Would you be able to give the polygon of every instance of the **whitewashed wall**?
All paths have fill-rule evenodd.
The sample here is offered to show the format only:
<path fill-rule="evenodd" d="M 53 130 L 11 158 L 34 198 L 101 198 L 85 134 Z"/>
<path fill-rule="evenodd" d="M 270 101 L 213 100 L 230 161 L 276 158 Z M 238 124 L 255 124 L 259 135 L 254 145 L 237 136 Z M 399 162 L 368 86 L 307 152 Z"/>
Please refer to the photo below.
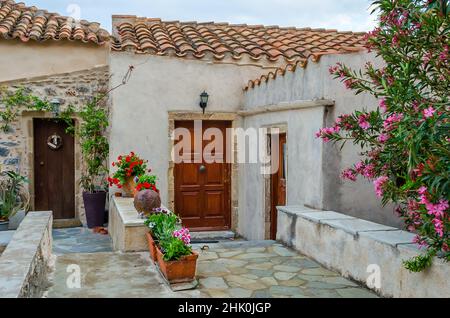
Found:
<path fill-rule="evenodd" d="M 240 66 L 232 63 L 214 63 L 207 60 L 190 60 L 173 57 L 167 57 L 111 52 L 110 63 L 112 77 L 111 82 L 112 87 L 120 83 L 130 64 L 134 65 L 135 69 L 128 84 L 113 92 L 112 99 L 110 147 L 110 159 L 115 161 L 119 154 L 126 153 L 132 150 L 149 161 L 154 173 L 158 176 L 163 204 L 167 205 L 168 195 L 168 181 L 169 155 L 170 147 L 168 138 L 169 126 L 168 111 L 200 112 L 199 101 L 199 95 L 205 90 L 210 94 L 207 112 L 234 112 L 240 109 L 244 102 L 243 88 L 249 79 L 255 78 L 268 72 L 268 69 L 248 64 Z"/>
<path fill-rule="evenodd" d="M 273 105 L 283 102 L 317 99 L 328 99 L 336 102 L 327 114 L 323 107 L 267 113 L 245 117 L 244 127 L 261 127 L 269 125 L 287 124 L 288 161 L 287 205 L 306 205 L 321 209 L 331 210 L 388 225 L 401 226 L 401 221 L 394 215 L 392 207 L 383 208 L 374 193 L 372 184 L 364 179 L 354 183 L 341 180 L 339 176 L 341 171 L 357 161 L 358 148 L 347 144 L 341 153 L 338 146 L 331 144 L 325 144 L 313 134 L 322 127 L 332 125 L 337 116 L 365 107 L 370 109 L 376 107 L 378 103 L 372 96 L 365 94 L 355 96 L 352 91 L 346 90 L 341 83 L 330 76 L 329 67 L 341 62 L 355 69 L 361 69 L 367 61 L 375 62 L 375 56 L 363 53 L 323 56 L 319 63 L 309 62 L 305 70 L 299 67 L 295 72 L 288 72 L 282 76 L 249 90 L 245 95 L 245 109 L 256 109 L 262 106 Z M 240 169 L 243 176 L 240 186 L 240 217 L 239 230 L 247 237 L 253 239 L 264 239 L 264 195 L 263 176 L 256 173 L 259 169 L 258 164 L 254 167 Z"/>

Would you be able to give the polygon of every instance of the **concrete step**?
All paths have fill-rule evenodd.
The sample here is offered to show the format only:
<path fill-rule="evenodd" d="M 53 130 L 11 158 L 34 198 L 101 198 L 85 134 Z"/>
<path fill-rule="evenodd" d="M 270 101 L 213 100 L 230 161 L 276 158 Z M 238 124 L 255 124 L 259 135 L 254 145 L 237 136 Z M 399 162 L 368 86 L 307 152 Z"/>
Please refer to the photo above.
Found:
<path fill-rule="evenodd" d="M 207 231 L 203 232 L 191 232 L 191 240 L 194 241 L 202 241 L 215 240 L 219 241 L 228 240 L 233 240 L 236 236 L 236 234 L 232 231 Z"/>

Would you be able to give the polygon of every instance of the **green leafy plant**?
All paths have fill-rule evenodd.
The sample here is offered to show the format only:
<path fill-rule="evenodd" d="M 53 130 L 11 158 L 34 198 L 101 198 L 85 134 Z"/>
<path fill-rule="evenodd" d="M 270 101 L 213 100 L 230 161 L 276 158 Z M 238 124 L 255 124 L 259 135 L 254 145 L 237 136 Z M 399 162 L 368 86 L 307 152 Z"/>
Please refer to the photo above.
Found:
<path fill-rule="evenodd" d="M 164 261 L 170 261 L 179 260 L 182 256 L 192 255 L 192 249 L 190 245 L 190 234 L 188 229 L 181 227 L 180 219 L 172 212 L 160 208 L 154 211 L 156 213 L 149 215 L 144 224 L 150 228 L 151 234 L 155 241 L 159 246 L 164 256 Z"/>
<path fill-rule="evenodd" d="M 78 114 L 82 120 L 78 132 L 80 140 L 82 153 L 85 165 L 85 169 L 81 179 L 81 185 L 86 191 L 93 192 L 99 190 L 105 190 L 104 175 L 108 174 L 107 161 L 109 154 L 109 144 L 106 135 L 106 130 L 109 124 L 108 119 L 108 110 L 100 102 L 107 96 L 101 95 L 94 98 L 83 107 Z"/>
<path fill-rule="evenodd" d="M 149 215 L 145 222 L 145 225 L 150 228 L 152 235 L 157 242 L 161 242 L 170 238 L 171 238 L 179 223 L 179 219 L 174 213 L 167 211 L 162 211 Z"/>
<path fill-rule="evenodd" d="M 10 129 L 10 124 L 16 120 L 19 114 L 21 109 L 40 111 L 52 111 L 52 107 L 51 103 L 46 100 L 33 95 L 27 91 L 23 86 L 13 91 L 9 90 L 3 86 L 0 90 L 0 105 L 4 106 L 0 110 L 0 128 L 3 132 L 7 133 Z"/>
<path fill-rule="evenodd" d="M 180 239 L 175 237 L 171 237 L 161 242 L 161 247 L 164 254 L 164 260 L 166 261 L 170 261 L 179 260 L 181 257 L 191 255 L 192 253 L 192 247 L 188 245 L 187 245 Z"/>
<path fill-rule="evenodd" d="M 0 221 L 6 221 L 10 218 L 14 216 L 18 211 L 23 210 L 27 210 L 29 205 L 29 196 L 27 192 L 24 187 L 24 183 L 28 182 L 27 178 L 18 174 L 12 170 L 5 172 L 1 181 L 0 182 Z"/>
<path fill-rule="evenodd" d="M 359 175 L 373 182 L 376 195 L 381 198 L 383 204 L 394 203 L 398 214 L 405 222 L 406 229 L 417 234 L 414 241 L 427 252 L 403 263 L 407 269 L 417 272 L 431 266 L 434 255 L 450 261 L 450 221 L 449 214 L 450 182 L 450 102 L 449 98 L 450 84 L 450 33 L 449 4 L 447 0 L 380 0 L 373 3 L 379 15 L 379 26 L 367 36 L 367 50 L 376 52 L 385 62 L 385 67 L 377 68 L 368 62 L 364 70 L 354 71 L 345 65 L 339 64 L 330 68 L 330 73 L 357 94 L 365 92 L 379 99 L 379 108 L 373 111 L 357 111 L 339 116 L 334 126 L 321 129 L 316 135 L 325 141 L 342 142 L 350 141 L 362 147 L 361 160 L 341 173 L 344 179 L 355 181 Z"/>

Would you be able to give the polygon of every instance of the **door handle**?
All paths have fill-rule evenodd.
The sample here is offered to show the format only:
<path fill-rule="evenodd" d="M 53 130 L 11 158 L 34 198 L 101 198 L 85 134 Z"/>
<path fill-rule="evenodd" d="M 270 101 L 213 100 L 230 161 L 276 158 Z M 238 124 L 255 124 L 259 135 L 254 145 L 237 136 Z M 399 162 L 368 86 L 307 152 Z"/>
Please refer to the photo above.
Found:
<path fill-rule="evenodd" d="M 205 172 L 206 170 L 206 166 L 205 165 L 201 165 L 199 168 L 199 172 Z"/>
<path fill-rule="evenodd" d="M 42 160 L 40 163 L 40 166 L 44 166 L 44 162 Z"/>

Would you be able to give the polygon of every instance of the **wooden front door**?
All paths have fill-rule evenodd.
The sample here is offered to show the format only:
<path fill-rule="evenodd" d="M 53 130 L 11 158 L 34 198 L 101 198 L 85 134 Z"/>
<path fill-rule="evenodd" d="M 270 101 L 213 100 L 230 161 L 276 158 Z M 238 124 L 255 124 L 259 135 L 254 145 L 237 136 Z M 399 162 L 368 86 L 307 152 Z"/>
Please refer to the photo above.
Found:
<path fill-rule="evenodd" d="M 279 142 L 278 146 L 271 145 L 271 154 L 272 158 L 278 157 L 279 168 L 276 172 L 271 175 L 271 212 L 270 235 L 270 239 L 276 240 L 277 228 L 277 206 L 284 206 L 286 203 L 286 175 L 287 171 L 286 160 L 287 155 L 286 152 L 286 135 L 287 134 L 283 133 L 279 135 Z"/>
<path fill-rule="evenodd" d="M 35 211 L 53 211 L 53 215 L 54 219 L 68 219 L 75 218 L 75 192 L 74 159 L 74 140 L 73 136 L 65 132 L 67 125 L 61 121 L 46 119 L 34 119 L 34 167 Z"/>
<path fill-rule="evenodd" d="M 191 138 L 191 149 L 183 149 L 179 155 L 188 154 L 192 161 L 191 163 L 184 162 L 175 164 L 174 174 L 175 182 L 175 211 L 182 219 L 183 225 L 196 231 L 219 230 L 230 229 L 230 224 L 231 214 L 230 209 L 231 205 L 230 200 L 230 164 L 225 161 L 229 150 L 226 146 L 226 128 L 231 127 L 231 123 L 223 121 L 203 121 L 202 126 L 203 132 L 209 128 L 217 128 L 222 132 L 223 138 L 223 153 L 216 152 L 212 152 L 216 158 L 223 157 L 224 163 L 206 163 L 203 155 L 199 153 L 194 153 L 194 121 L 177 121 L 174 128 L 185 128 L 189 130 Z M 202 142 L 202 151 L 206 146 L 210 141 L 206 140 Z M 195 163 L 194 160 L 196 158 L 202 162 Z"/>

